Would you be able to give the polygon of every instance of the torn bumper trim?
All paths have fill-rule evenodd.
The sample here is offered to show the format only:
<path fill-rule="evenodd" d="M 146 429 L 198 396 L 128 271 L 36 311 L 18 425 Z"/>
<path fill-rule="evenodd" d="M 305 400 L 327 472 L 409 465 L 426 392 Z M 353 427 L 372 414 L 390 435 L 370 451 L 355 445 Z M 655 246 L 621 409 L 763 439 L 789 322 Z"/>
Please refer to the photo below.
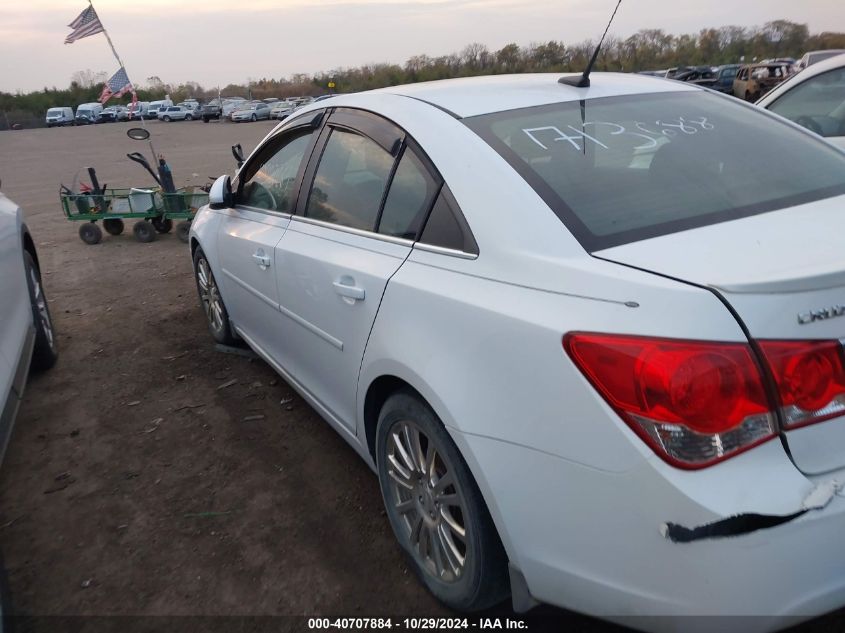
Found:
<path fill-rule="evenodd" d="M 660 529 L 662 535 L 669 540 L 676 543 L 690 543 L 698 540 L 739 536 L 752 533 L 759 530 L 773 528 L 793 520 L 811 511 L 821 510 L 828 505 L 835 495 L 843 489 L 843 484 L 835 480 L 827 480 L 816 485 L 804 499 L 801 508 L 792 513 L 785 515 L 767 515 L 755 513 L 745 513 L 736 515 L 710 523 L 692 528 L 669 522 L 663 524 Z"/>

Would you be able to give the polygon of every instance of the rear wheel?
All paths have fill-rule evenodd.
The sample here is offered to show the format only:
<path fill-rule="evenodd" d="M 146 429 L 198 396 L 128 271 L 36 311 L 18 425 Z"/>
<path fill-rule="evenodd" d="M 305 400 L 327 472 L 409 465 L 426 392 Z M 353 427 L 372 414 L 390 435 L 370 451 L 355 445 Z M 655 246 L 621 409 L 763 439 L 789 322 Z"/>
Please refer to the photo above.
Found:
<path fill-rule="evenodd" d="M 170 122 L 171 118 L 168 116 L 164 116 L 163 115 L 162 120 L 166 122 Z"/>
<path fill-rule="evenodd" d="M 195 278 L 202 309 L 205 314 L 210 333 L 217 343 L 236 346 L 237 342 L 233 335 L 229 321 L 228 314 L 211 268 L 205 255 L 201 248 L 197 248 L 194 257 Z"/>
<path fill-rule="evenodd" d="M 34 325 L 36 334 L 31 366 L 36 370 L 44 370 L 53 366 L 58 358 L 58 350 L 48 303 L 41 284 L 40 272 L 31 254 L 25 250 L 24 257 Z"/>
<path fill-rule="evenodd" d="M 435 413 L 415 393 L 401 390 L 387 399 L 379 416 L 376 441 L 378 473 L 387 515 L 396 537 L 421 581 L 444 604 L 461 611 L 477 611 L 498 603 L 508 595 L 506 555 L 480 492 L 462 456 Z"/>
<path fill-rule="evenodd" d="M 187 121 L 191 121 L 193 118 L 191 114 L 187 114 L 185 118 Z"/>
<path fill-rule="evenodd" d="M 183 221 L 176 224 L 176 235 L 179 240 L 185 243 L 189 243 L 189 237 L 191 224 L 190 221 Z"/>
<path fill-rule="evenodd" d="M 144 243 L 148 243 L 153 242 L 156 238 L 156 230 L 151 222 L 144 220 L 136 222 L 133 228 L 133 233 L 138 241 Z"/>
<path fill-rule="evenodd" d="M 103 220 L 103 226 L 107 233 L 111 235 L 116 236 L 122 234 L 124 230 L 125 226 L 123 220 L 119 218 L 112 218 Z"/>
<path fill-rule="evenodd" d="M 168 233 L 172 230 L 173 224 L 172 220 L 168 218 L 162 218 L 156 217 L 151 220 L 153 226 L 158 233 L 164 234 Z"/>
<path fill-rule="evenodd" d="M 84 242 L 89 245 L 99 244 L 102 239 L 102 232 L 99 226 L 98 226 L 92 222 L 86 222 L 79 227 L 79 236 L 82 240 Z"/>

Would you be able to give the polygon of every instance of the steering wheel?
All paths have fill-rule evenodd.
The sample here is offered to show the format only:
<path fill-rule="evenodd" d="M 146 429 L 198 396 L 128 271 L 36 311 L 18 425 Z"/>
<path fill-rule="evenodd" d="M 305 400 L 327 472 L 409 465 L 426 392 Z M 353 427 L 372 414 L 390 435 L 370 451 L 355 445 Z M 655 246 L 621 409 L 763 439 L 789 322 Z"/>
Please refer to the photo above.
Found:
<path fill-rule="evenodd" d="M 822 135 L 823 131 L 820 125 L 811 117 L 807 115 L 801 115 L 795 119 L 795 123 L 804 127 L 817 134 Z"/>
<path fill-rule="evenodd" d="M 272 192 L 269 188 L 257 181 L 252 181 L 248 197 L 247 204 L 258 208 L 272 210 L 278 210 L 277 202 Z"/>

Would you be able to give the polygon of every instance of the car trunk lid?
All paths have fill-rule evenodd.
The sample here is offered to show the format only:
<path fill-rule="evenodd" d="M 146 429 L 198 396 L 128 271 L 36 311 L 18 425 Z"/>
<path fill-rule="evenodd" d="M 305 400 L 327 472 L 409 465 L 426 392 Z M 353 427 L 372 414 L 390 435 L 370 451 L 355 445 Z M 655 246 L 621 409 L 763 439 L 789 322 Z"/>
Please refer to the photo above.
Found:
<path fill-rule="evenodd" d="M 597 257 L 712 289 L 723 299 L 746 329 L 750 337 L 757 340 L 845 340 L 845 239 L 842 233 L 842 215 L 845 210 L 845 195 L 800 206 L 662 236 L 594 252 Z M 787 446 L 797 467 L 807 473 L 820 473 L 845 467 L 845 415 L 785 432 Z"/>

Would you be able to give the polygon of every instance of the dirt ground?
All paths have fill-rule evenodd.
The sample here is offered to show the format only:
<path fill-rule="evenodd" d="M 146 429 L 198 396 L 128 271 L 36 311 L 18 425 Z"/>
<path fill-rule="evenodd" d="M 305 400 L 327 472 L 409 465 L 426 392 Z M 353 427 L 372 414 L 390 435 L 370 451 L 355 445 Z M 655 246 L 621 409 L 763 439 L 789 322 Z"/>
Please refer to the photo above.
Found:
<path fill-rule="evenodd" d="M 430 597 L 406 567 L 384 514 L 376 477 L 334 431 L 262 361 L 215 351 L 198 306 L 187 247 L 169 234 L 148 245 L 136 242 L 129 231 L 119 237 L 106 236 L 99 246 L 86 246 L 77 237 L 78 224 L 64 220 L 58 201 L 59 183 L 70 184 L 79 169 L 95 165 L 101 183 L 116 187 L 151 185 L 150 176 L 124 156 L 131 151 L 149 152 L 147 144 L 126 138 L 127 123 L 88 127 L 0 132 L 0 177 L 3 191 L 24 208 L 36 242 L 61 348 L 59 363 L 49 372 L 32 377 L 0 475 L 0 543 L 16 613 L 38 618 L 19 628 L 56 631 L 58 622 L 42 616 L 441 616 L 450 614 Z M 249 151 L 272 127 L 273 123 L 149 123 L 156 149 L 168 157 L 177 185 L 206 183 L 208 177 L 235 170 L 229 146 L 238 141 Z M 566 619 L 568 630 L 608 631 L 614 626 L 547 608 L 542 615 Z M 175 626 L 153 618 L 150 631 Z M 208 630 L 219 618 L 197 624 L 197 630 Z M 273 630 L 284 630 L 284 620 L 271 620 Z M 290 629 L 305 629 L 303 620 L 293 620 Z M 179 619 L 179 631 L 196 620 Z M 126 630 L 128 620 L 118 620 L 117 630 Z M 506 604 L 495 613 L 510 614 Z"/>

